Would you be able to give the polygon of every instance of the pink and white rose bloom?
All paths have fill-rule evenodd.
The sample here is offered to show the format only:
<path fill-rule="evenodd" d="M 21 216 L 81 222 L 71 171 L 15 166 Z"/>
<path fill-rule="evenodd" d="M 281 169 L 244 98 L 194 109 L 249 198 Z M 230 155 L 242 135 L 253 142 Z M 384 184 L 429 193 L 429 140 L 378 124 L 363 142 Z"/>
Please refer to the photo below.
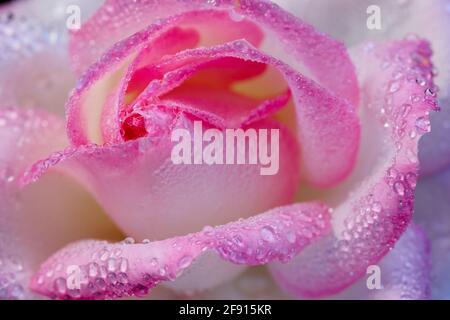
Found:
<path fill-rule="evenodd" d="M 449 297 L 450 273 L 445 271 L 450 263 L 450 171 L 450 63 L 450 1 L 393 0 L 275 0 L 122 0 L 87 1 L 23 0 L 0 6 L 0 299 L 98 299 L 131 297 L 150 298 L 223 298 L 227 299 L 288 298 L 421 299 Z M 179 165 L 172 163 L 172 133 L 179 128 L 191 133 L 199 120 L 206 129 L 277 129 L 279 133 L 279 169 L 275 175 L 260 175 L 260 165 Z M 379 8 L 381 28 L 369 28 L 370 6 Z"/>

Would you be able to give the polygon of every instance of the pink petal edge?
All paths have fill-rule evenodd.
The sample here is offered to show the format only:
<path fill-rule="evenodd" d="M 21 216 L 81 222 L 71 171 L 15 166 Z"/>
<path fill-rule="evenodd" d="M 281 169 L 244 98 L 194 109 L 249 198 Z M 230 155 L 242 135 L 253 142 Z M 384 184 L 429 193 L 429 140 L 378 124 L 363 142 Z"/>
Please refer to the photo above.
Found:
<path fill-rule="evenodd" d="M 431 266 L 430 243 L 424 231 L 413 222 L 397 242 L 392 250 L 377 264 L 368 269 L 365 276 L 359 281 L 348 289 L 335 296 L 330 299 L 387 300 L 416 300 L 429 299 L 431 291 Z M 375 283 L 374 278 L 374 269 L 379 266 L 379 271 L 381 288 L 374 287 Z"/>
<path fill-rule="evenodd" d="M 378 164 L 373 169 L 363 168 L 365 173 L 350 187 L 351 197 L 346 196 L 344 202 L 335 209 L 332 215 L 333 233 L 311 245 L 287 264 L 272 264 L 271 270 L 275 278 L 287 291 L 297 296 L 318 297 L 334 294 L 346 288 L 365 274 L 368 265 L 375 264 L 392 248 L 403 233 L 411 220 L 414 202 L 414 193 L 418 172 L 417 147 L 419 138 L 429 130 L 429 112 L 436 109 L 436 100 L 425 95 L 427 87 L 433 86 L 432 65 L 430 61 L 431 51 L 426 41 L 404 41 L 375 45 L 371 43 L 361 48 L 355 56 L 356 63 L 359 71 L 366 104 L 362 110 L 362 118 L 377 119 L 379 143 L 385 147 L 377 151 L 372 141 L 370 148 L 379 153 L 372 155 Z M 365 134 L 370 138 L 374 137 L 373 129 L 366 125 L 367 131 L 363 134 L 363 145 L 366 141 Z M 373 170 L 372 175 L 367 179 L 367 170 Z M 355 170 L 356 178 L 358 174 L 358 165 Z M 346 188 L 345 195 L 350 192 Z"/>
<path fill-rule="evenodd" d="M 53 172 L 35 184 L 21 188 L 20 178 L 25 170 L 35 161 L 45 155 L 62 148 L 68 144 L 63 119 L 43 111 L 29 110 L 18 108 L 1 108 L 0 113 L 0 256 L 0 299 L 29 299 L 42 298 L 29 290 L 28 283 L 32 275 L 47 257 L 63 246 L 78 239 L 96 236 L 106 239 L 116 239 L 112 223 L 99 213 L 98 206 L 82 187 L 72 180 Z"/>
<path fill-rule="evenodd" d="M 302 162 L 305 172 L 303 176 L 311 183 L 322 187 L 329 187 L 343 180 L 351 171 L 355 162 L 359 145 L 360 127 L 355 108 L 346 101 L 335 96 L 330 92 L 297 72 L 282 62 L 260 52 L 245 41 L 240 40 L 208 49 L 197 49 L 187 50 L 176 55 L 174 59 L 185 59 L 191 56 L 198 57 L 231 57 L 258 62 L 276 67 L 284 76 L 290 88 L 296 106 L 299 135 L 303 157 Z M 96 73 L 88 74 L 89 81 L 81 80 L 82 85 L 72 95 L 67 105 L 68 119 L 68 133 L 75 145 L 87 143 L 80 117 L 83 108 L 81 102 L 83 95 L 103 72 L 98 72 L 95 67 Z M 173 75 L 151 83 L 143 94 L 143 99 L 148 99 L 164 88 L 179 82 L 186 78 L 186 74 L 193 73 L 189 67 L 185 72 L 175 71 Z M 110 65 L 107 61 L 116 55 L 112 55 L 104 63 L 103 67 L 107 69 Z"/>
<path fill-rule="evenodd" d="M 207 10 L 225 11 L 230 13 L 230 18 L 237 23 L 247 19 L 259 25 L 270 39 L 267 47 L 261 48 L 264 52 L 289 64 L 300 70 L 308 69 L 311 76 L 328 90 L 348 100 L 352 105 L 357 106 L 359 99 L 359 92 L 354 69 L 343 44 L 317 31 L 311 26 L 300 20 L 270 1 L 260 0 L 222 0 L 213 2 L 206 0 L 196 0 L 185 2 L 167 0 L 163 2 L 155 0 L 146 0 L 131 3 L 126 0 L 107 0 L 103 6 L 84 24 L 81 29 L 72 35 L 71 44 L 72 57 L 77 70 L 82 70 L 93 63 L 114 44 L 134 34 L 131 38 L 137 39 L 142 30 L 154 23 L 149 29 L 162 29 L 158 26 L 170 24 L 170 16 L 182 15 L 183 13 Z M 278 43 L 282 53 L 276 50 Z"/>
<path fill-rule="evenodd" d="M 281 207 L 248 219 L 213 228 L 208 226 L 202 232 L 146 244 L 130 244 L 125 242 L 112 244 L 102 241 L 88 240 L 72 244 L 62 249 L 44 263 L 39 272 L 35 274 L 30 284 L 33 290 L 48 297 L 66 299 L 92 299 L 115 298 L 132 295 L 142 296 L 150 289 L 162 281 L 173 281 L 200 256 L 208 250 L 214 250 L 225 260 L 238 264 L 260 265 L 275 260 L 288 260 L 310 243 L 329 230 L 329 218 L 327 206 L 315 203 Z M 74 286 L 66 270 L 79 270 L 80 288 Z"/>

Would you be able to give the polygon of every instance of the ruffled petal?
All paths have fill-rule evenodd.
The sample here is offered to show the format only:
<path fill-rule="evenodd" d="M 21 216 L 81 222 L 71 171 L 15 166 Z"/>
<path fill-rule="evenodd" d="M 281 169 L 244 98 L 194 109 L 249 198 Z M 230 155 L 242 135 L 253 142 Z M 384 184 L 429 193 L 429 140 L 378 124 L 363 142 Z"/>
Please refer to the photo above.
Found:
<path fill-rule="evenodd" d="M 311 245 L 289 263 L 272 265 L 272 273 L 289 292 L 298 296 L 318 297 L 339 292 L 360 278 L 366 271 L 368 265 L 375 264 L 391 249 L 403 233 L 411 219 L 418 168 L 417 155 L 417 145 L 419 137 L 430 130 L 428 114 L 435 106 L 435 100 L 429 100 L 425 93 L 427 87 L 432 86 L 432 66 L 430 62 L 431 51 L 426 42 L 406 40 L 382 45 L 368 44 L 353 54 L 360 75 L 364 106 L 360 115 L 363 123 L 362 146 L 359 162 L 349 180 L 332 192 L 326 201 L 337 205 L 332 216 L 333 233 Z"/>
<path fill-rule="evenodd" d="M 194 58 L 202 61 L 206 58 L 211 59 L 229 57 L 255 62 L 274 67 L 283 75 L 290 89 L 296 106 L 298 130 L 298 134 L 302 152 L 302 164 L 304 171 L 303 177 L 313 184 L 322 187 L 329 187 L 343 180 L 350 172 L 354 165 L 359 145 L 360 130 L 359 123 L 355 109 L 352 105 L 300 74 L 284 63 L 258 51 L 245 41 L 236 41 L 231 43 L 206 49 L 186 50 L 173 58 L 173 63 Z M 68 124 L 69 136 L 74 144 L 79 145 L 101 136 L 101 120 L 102 114 L 107 116 L 110 121 L 103 121 L 107 128 L 113 127 L 117 135 L 118 111 L 109 112 L 100 110 L 93 110 L 91 98 L 94 83 L 101 79 L 96 85 L 102 87 L 109 76 L 105 76 L 109 67 L 117 60 L 118 54 L 123 61 L 127 51 L 114 49 L 105 55 L 100 63 L 85 74 L 77 88 L 70 98 L 67 105 L 68 111 Z M 143 93 L 140 101 L 154 99 L 160 94 L 184 81 L 191 76 L 194 69 L 190 66 L 167 73 L 162 79 L 153 81 Z M 136 39 L 130 38 L 127 46 L 138 43 Z M 212 116 L 201 119 L 211 122 Z M 195 105 L 191 105 L 191 109 L 198 109 Z M 198 111 L 192 114 L 201 116 Z M 96 103 L 97 108 L 103 104 Z M 114 135 L 107 132 L 106 136 Z M 250 118 L 255 115 L 249 113 Z"/>
<path fill-rule="evenodd" d="M 430 248 L 428 239 L 420 228 L 412 224 L 397 242 L 392 250 L 376 265 L 372 266 L 360 280 L 342 292 L 336 295 L 323 297 L 325 299 L 344 300 L 378 299 L 382 300 L 391 299 L 424 299 L 429 298 L 430 288 Z M 178 297 L 179 298 L 224 300 L 229 299 L 249 300 L 262 299 L 292 299 L 293 297 L 281 291 L 274 282 L 264 268 L 251 268 L 234 280 L 213 289 L 197 294 Z M 379 282 L 373 277 L 379 275 Z M 173 295 L 172 299 L 178 298 Z"/>
<path fill-rule="evenodd" d="M 55 172 L 51 173 L 36 184 L 23 189 L 18 185 L 20 175 L 32 163 L 46 154 L 61 148 L 68 143 L 64 133 L 63 120 L 44 113 L 11 109 L 0 109 L 0 281 L 0 299 L 35 298 L 28 289 L 28 281 L 40 263 L 56 250 L 62 246 L 81 237 L 99 237 L 114 240 L 114 228 L 101 212 L 93 200 L 79 185 Z"/>
<path fill-rule="evenodd" d="M 289 259 L 316 238 L 327 232 L 329 227 L 328 207 L 315 203 L 294 205 L 278 208 L 248 219 L 213 228 L 206 228 L 201 232 L 184 236 L 146 244 L 109 243 L 102 241 L 87 240 L 70 245 L 58 252 L 43 264 L 40 270 L 32 279 L 31 286 L 35 291 L 53 298 L 90 299 L 113 298 L 131 295 L 144 295 L 151 288 L 162 281 L 174 280 L 197 259 L 204 253 L 212 250 L 225 260 L 237 264 L 260 265 L 276 259 L 281 260 Z M 71 266 L 77 271 L 71 279 L 57 267 L 62 264 L 62 271 Z"/>
<path fill-rule="evenodd" d="M 450 203 L 449 199 L 450 185 L 450 170 L 446 171 L 429 177 L 421 178 L 417 186 L 415 206 L 414 221 L 424 229 L 429 237 L 431 242 L 432 268 L 432 299 L 450 299 L 450 276 L 449 272 L 450 264 Z"/>
<path fill-rule="evenodd" d="M 295 18 L 269 1 L 259 0 L 242 0 L 237 2 L 233 0 L 210 1 L 202 0 L 183 2 L 170 0 L 163 3 L 153 0 L 147 0 L 133 3 L 123 0 L 109 0 L 72 38 L 72 49 L 74 64 L 78 70 L 85 70 L 87 66 L 93 63 L 110 47 L 115 43 L 135 33 L 135 37 L 142 32 L 136 33 L 155 21 L 154 30 L 159 26 L 169 26 L 178 19 L 172 16 L 181 15 L 187 12 L 202 12 L 210 10 L 218 12 L 230 12 L 228 21 L 222 21 L 219 29 L 216 33 L 215 23 L 208 24 L 209 31 L 215 35 L 209 38 L 218 39 L 225 30 L 243 24 L 252 22 L 261 27 L 265 35 L 265 41 L 258 47 L 265 52 L 305 72 L 327 89 L 339 96 L 348 99 L 353 105 L 357 105 L 359 93 L 355 73 L 344 46 L 336 41 L 317 32 L 310 26 Z M 245 33 L 239 37 L 232 39 L 228 37 L 223 39 L 221 43 L 243 38 L 252 43 Z"/>

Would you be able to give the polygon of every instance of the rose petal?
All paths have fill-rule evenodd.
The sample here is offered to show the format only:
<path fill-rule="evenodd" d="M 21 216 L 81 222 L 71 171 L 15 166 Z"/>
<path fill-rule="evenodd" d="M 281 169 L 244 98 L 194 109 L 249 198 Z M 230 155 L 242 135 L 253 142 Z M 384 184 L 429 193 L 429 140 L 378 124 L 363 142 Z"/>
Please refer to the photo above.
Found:
<path fill-rule="evenodd" d="M 368 269 L 366 276 L 346 290 L 339 294 L 330 298 L 337 299 L 349 299 L 408 300 L 428 299 L 430 295 L 431 271 L 429 242 L 423 230 L 412 223 L 395 245 L 393 249 L 376 265 L 380 269 L 381 289 L 373 288 L 369 289 L 368 284 L 373 285 L 369 277 L 375 275 L 373 269 Z"/>
<path fill-rule="evenodd" d="M 2 71 L 0 75 L 0 98 L 3 107 L 7 106 L 12 107 L 18 105 L 25 107 L 40 107 L 62 115 L 64 111 L 64 104 L 70 89 L 74 85 L 75 81 L 68 64 L 67 53 L 64 49 L 61 34 L 44 25 L 38 20 L 30 18 L 27 11 L 18 11 L 18 6 L 9 6 L 10 9 L 0 12 L 0 67 Z"/>
<path fill-rule="evenodd" d="M 300 93 L 296 97 L 302 105 L 311 106 L 310 110 L 301 110 L 299 104 L 300 138 L 302 143 L 305 178 L 315 185 L 329 187 L 344 179 L 351 170 L 353 166 L 359 139 L 359 127 L 354 109 L 358 101 L 358 90 L 353 67 L 342 45 L 314 31 L 314 29 L 265 1 L 242 1 L 236 9 L 236 2 L 226 1 L 216 7 L 202 1 L 192 1 L 188 4 L 168 1 L 162 6 L 153 1 L 142 1 L 138 5 L 116 0 L 108 2 L 74 37 L 75 46 L 81 44 L 82 48 L 75 49 L 75 58 L 90 59 L 89 40 L 96 40 L 95 50 L 99 51 L 103 44 L 123 38 L 129 32 L 138 30 L 154 17 L 180 13 L 150 26 L 117 44 L 86 72 L 68 103 L 68 124 L 69 136 L 74 144 L 83 144 L 89 142 L 102 143 L 99 124 L 102 115 L 113 115 L 113 120 L 101 121 L 117 128 L 117 122 L 114 118 L 114 111 L 101 111 L 102 106 L 108 101 L 106 94 L 114 88 L 115 79 L 124 76 L 123 69 L 140 49 L 174 26 L 178 26 L 195 15 L 209 20 L 207 15 L 219 15 L 225 9 L 235 8 L 244 19 L 239 19 L 239 23 L 257 23 L 266 34 L 266 43 L 261 45 L 261 49 L 268 52 L 309 75 L 320 84 L 310 81 L 297 74 L 290 76 L 290 84 L 299 88 Z M 101 25 L 105 27 L 105 21 L 117 21 L 117 24 L 109 24 L 108 38 L 98 32 Z M 234 15 L 227 19 L 223 18 L 219 21 L 232 24 L 237 23 Z M 111 14 L 111 12 L 126 13 L 126 17 Z M 109 137 L 114 136 L 109 129 L 105 136 Z M 242 36 L 248 40 L 248 34 L 243 32 Z M 283 52 L 274 51 L 273 48 L 281 48 Z M 97 96 L 99 92 L 103 100 L 98 101 Z M 275 44 L 282 39 L 279 47 Z M 87 41 L 75 41 L 82 39 Z M 98 57 L 98 53 L 92 55 Z"/>
<path fill-rule="evenodd" d="M 427 1 L 416 0 L 402 1 L 380 0 L 344 0 L 339 2 L 331 0 L 302 0 L 296 1 L 282 0 L 275 1 L 294 14 L 311 23 L 322 31 L 326 32 L 350 45 L 356 44 L 369 40 L 382 40 L 402 38 L 409 34 L 414 34 L 429 40 L 434 52 L 433 62 L 438 73 L 435 82 L 439 88 L 440 105 L 443 109 L 443 114 L 436 114 L 431 116 L 433 132 L 420 141 L 419 156 L 421 163 L 421 175 L 428 175 L 447 167 L 450 163 L 450 128 L 449 123 L 450 111 L 450 68 L 447 60 L 450 55 L 450 38 L 447 31 L 450 27 L 450 17 L 449 2 L 445 0 Z M 371 5 L 379 6 L 381 15 L 381 30 L 371 30 L 365 26 L 370 15 L 365 12 Z M 430 95 L 435 94 L 437 88 L 430 90 Z M 340 19 L 334 19 L 338 16 L 346 18 Z"/>
<path fill-rule="evenodd" d="M 74 6 L 80 9 L 81 21 L 86 20 L 95 9 L 100 5 L 103 0 L 43 0 L 41 1 L 15 1 L 3 6 L 0 12 L 0 67 L 2 71 L 0 75 L 0 98 L 3 107 L 7 106 L 12 107 L 17 106 L 29 108 L 42 108 L 61 115 L 64 115 L 64 105 L 70 90 L 74 85 L 76 80 L 71 72 L 67 49 L 68 33 L 68 28 L 66 24 L 70 19 Z"/>
<path fill-rule="evenodd" d="M 139 66 L 141 62 L 151 63 L 157 61 L 167 54 L 172 54 L 180 44 L 179 41 L 172 41 L 173 30 L 183 26 L 189 30 L 193 29 L 201 43 L 206 41 L 205 45 L 211 45 L 236 39 L 245 38 L 256 45 L 260 41 L 259 30 L 254 24 L 244 21 L 238 24 L 231 20 L 228 15 L 221 12 L 208 10 L 190 12 L 169 18 L 160 23 L 155 24 L 117 44 L 103 56 L 99 62 L 89 68 L 80 80 L 76 89 L 66 106 L 68 115 L 68 130 L 71 141 L 76 144 L 85 143 L 89 140 L 101 144 L 101 134 L 98 124 L 104 112 L 113 117 L 117 116 L 114 112 L 118 113 L 120 105 L 116 105 L 123 101 L 121 95 L 125 92 L 127 79 Z M 216 39 L 210 35 L 216 31 L 222 36 Z M 185 50 L 193 45 L 187 39 Z M 229 30 L 235 30 L 235 32 L 222 32 L 229 25 Z M 115 119 L 109 119 L 113 127 Z M 209 23 L 208 28 L 204 28 L 204 23 Z M 121 83 L 120 79 L 124 78 L 125 82 Z M 108 108 L 104 108 L 105 104 L 109 104 Z M 75 45 L 81 42 L 74 41 Z M 128 71 L 126 66 L 131 65 Z M 109 34 L 108 39 L 113 35 Z"/>
<path fill-rule="evenodd" d="M 189 295 L 185 295 L 177 298 L 197 300 L 289 300 L 294 298 L 282 291 L 272 278 L 270 274 L 265 267 L 252 267 L 238 277 L 224 284 L 209 290 Z"/>
<path fill-rule="evenodd" d="M 235 21 L 226 12 L 209 10 L 201 11 L 197 9 L 212 9 L 211 6 L 203 6 L 167 1 L 163 4 L 144 1 L 130 5 L 128 1 L 114 0 L 106 2 L 90 20 L 83 25 L 81 30 L 73 32 L 70 45 L 74 67 L 80 73 L 97 60 L 108 49 L 122 40 L 142 30 L 150 28 L 156 30 L 158 25 L 165 26 L 163 33 L 173 28 L 181 28 L 181 30 L 191 30 L 198 34 L 198 41 L 193 45 L 209 46 L 244 38 L 256 45 L 260 44 L 262 35 L 258 27 L 247 20 Z M 98 46 L 92 46 L 92 41 L 96 42 Z"/>
<path fill-rule="evenodd" d="M 238 264 L 249 264 L 254 265 L 263 264 L 276 259 L 286 260 L 328 230 L 328 209 L 323 205 L 311 203 L 294 205 L 278 208 L 243 221 L 213 228 L 206 228 L 201 232 L 181 237 L 145 244 L 128 244 L 122 243 L 110 244 L 106 242 L 88 240 L 72 244 L 57 253 L 43 264 L 40 270 L 32 279 L 31 286 L 35 291 L 53 298 L 92 299 L 119 297 L 130 295 L 142 295 L 161 281 L 174 280 L 203 253 L 209 250 L 213 250 L 226 260 Z M 63 271 L 67 266 L 76 266 L 80 276 L 78 286 L 67 275 L 56 268 L 61 263 Z"/>
<path fill-rule="evenodd" d="M 51 26 L 67 33 L 67 27 L 66 22 L 73 11 L 68 9 L 72 6 L 76 6 L 80 8 L 81 16 L 81 22 L 83 22 L 89 18 L 102 4 L 105 0 L 57 0 L 25 1 L 16 1 L 12 2 L 5 7 L 6 10 L 13 11 L 20 15 L 25 15 L 28 17 L 38 20 L 40 24 L 45 25 L 51 25 Z"/>
<path fill-rule="evenodd" d="M 172 1 L 165 1 L 162 5 L 159 1 L 149 0 L 132 3 L 122 0 L 109 0 L 79 31 L 73 35 L 72 44 L 75 65 L 80 70 L 93 63 L 110 47 L 115 43 L 146 27 L 154 21 L 165 24 L 164 20 L 157 20 L 186 12 L 211 10 L 231 12 L 230 17 L 232 22 L 229 26 L 237 26 L 248 21 L 253 21 L 259 25 L 265 33 L 267 41 L 260 46 L 262 50 L 278 58 L 300 70 L 308 70 L 311 76 L 327 89 L 342 97 L 346 98 L 354 105 L 358 104 L 358 91 L 355 73 L 344 47 L 339 43 L 317 32 L 310 26 L 295 18 L 268 1 L 254 0 L 242 0 L 237 2 L 233 0 L 225 0 L 212 3 L 206 0 L 198 0 L 186 2 Z M 230 39 L 223 39 L 222 42 L 243 38 L 254 44 L 249 38 L 245 37 Z M 215 33 L 213 38 L 217 38 L 219 34 Z M 222 29 L 227 29 L 221 24 Z M 210 23 L 209 27 L 214 28 Z"/>
<path fill-rule="evenodd" d="M 110 70 L 117 64 L 118 58 L 126 56 L 137 44 L 149 39 L 147 35 L 151 34 L 150 40 L 160 33 L 189 21 L 190 17 L 201 16 L 195 20 L 200 24 L 205 20 L 210 21 L 206 30 L 210 35 L 207 39 L 217 39 L 207 45 L 214 45 L 226 42 L 243 38 L 264 51 L 304 72 L 330 91 L 341 97 L 349 100 L 355 107 L 358 103 L 358 91 L 355 73 L 344 47 L 339 43 L 317 32 L 313 28 L 283 11 L 278 7 L 266 1 L 240 1 L 238 7 L 236 2 L 231 0 L 222 1 L 213 6 L 209 1 L 201 0 L 185 2 L 173 1 L 165 1 L 164 4 L 151 0 L 134 3 L 118 0 L 109 0 L 73 37 L 73 57 L 79 69 L 84 69 L 99 58 L 104 51 L 115 43 L 140 30 L 145 29 L 131 36 L 128 41 L 120 42 L 109 55 L 114 55 L 114 59 L 109 59 Z M 254 36 L 255 23 L 260 26 L 266 36 L 261 47 Z M 221 36 L 224 29 L 241 31 L 225 37 Z M 157 18 L 166 18 L 148 27 L 148 23 Z M 100 69 L 98 65 L 92 68 Z M 223 15 L 226 11 L 228 18 Z M 119 56 L 118 48 L 122 51 Z M 208 16 L 214 15 L 212 20 Z"/>
<path fill-rule="evenodd" d="M 426 42 L 406 40 L 382 45 L 368 44 L 353 55 L 360 74 L 364 105 L 361 111 L 363 133 L 362 148 L 358 164 L 351 178 L 337 189 L 332 191 L 332 197 L 327 200 L 337 205 L 332 218 L 333 234 L 311 245 L 291 262 L 285 265 L 273 265 L 272 270 L 276 278 L 289 281 L 290 292 L 299 296 L 317 297 L 336 293 L 352 284 L 364 274 L 368 265 L 377 263 L 393 246 L 405 230 L 411 218 L 418 166 L 416 153 L 418 138 L 429 130 L 428 113 L 433 107 L 435 101 L 423 102 L 426 87 L 432 85 L 431 64 L 429 60 L 431 52 Z M 421 81 L 415 81 L 423 78 L 428 79 L 423 87 Z M 410 98 L 415 96 L 420 97 L 417 101 Z"/>
<path fill-rule="evenodd" d="M 19 177 L 28 166 L 43 155 L 61 148 L 67 143 L 64 132 L 64 125 L 62 120 L 44 113 L 11 109 L 1 109 L 0 114 L 0 273 L 0 299 L 30 298 L 35 296 L 28 289 L 28 282 L 31 275 L 42 261 L 58 248 L 81 237 L 96 237 L 114 239 L 114 228 L 101 212 L 93 200 L 79 185 L 55 172 L 50 173 L 36 184 L 22 189 L 18 186 Z"/>
<path fill-rule="evenodd" d="M 26 177 L 28 181 L 35 179 L 49 168 L 61 161 L 61 169 L 81 181 L 96 197 L 100 203 L 119 226 L 128 234 L 140 239 L 161 239 L 200 230 L 207 224 L 217 225 L 254 215 L 274 207 L 291 203 L 298 184 L 298 148 L 295 139 L 290 131 L 274 121 L 260 121 L 245 129 L 279 129 L 279 156 L 278 171 L 270 175 L 261 175 L 262 164 L 219 165 L 210 165 L 204 162 L 194 164 L 191 156 L 192 165 L 182 164 L 173 164 L 172 151 L 176 143 L 171 141 L 172 130 L 184 128 L 190 132 L 190 143 L 196 139 L 194 135 L 194 122 L 199 119 L 175 110 L 154 108 L 141 115 L 147 124 L 147 137 L 112 146 L 86 146 L 71 148 L 62 154 L 58 154 L 36 164 Z M 203 132 L 212 127 L 203 122 Z M 269 151 L 273 144 L 266 139 Z M 245 151 L 249 154 L 248 144 Z M 202 143 L 205 150 L 207 143 Z"/>
<path fill-rule="evenodd" d="M 173 290 L 175 293 L 185 295 L 192 295 L 196 293 L 205 292 L 205 290 L 214 290 L 218 286 L 223 285 L 231 281 L 241 274 L 248 267 L 245 265 L 240 265 L 223 260 L 215 251 L 210 250 L 199 256 L 174 282 L 168 281 L 162 282 L 160 286 Z M 212 269 L 216 272 L 211 272 Z"/>
<path fill-rule="evenodd" d="M 325 299 L 342 300 L 381 299 L 379 300 L 394 299 L 425 299 L 429 297 L 430 290 L 430 256 L 428 239 L 420 228 L 412 224 L 397 242 L 394 247 L 377 265 L 380 269 L 380 279 L 381 289 L 369 289 L 368 285 L 374 285 L 370 277 L 374 275 L 373 271 L 375 267 L 370 268 L 366 275 L 347 289 L 336 295 L 323 297 Z M 198 294 L 184 296 L 180 298 L 196 299 L 216 299 L 220 300 L 233 299 L 245 300 L 266 299 L 272 300 L 285 299 L 292 299 L 292 296 L 288 295 L 280 290 L 263 268 L 251 268 L 237 278 L 218 287 Z M 285 285 L 289 287 L 290 281 L 284 281 Z"/>
<path fill-rule="evenodd" d="M 296 106 L 299 138 L 303 155 L 302 164 L 305 172 L 303 177 L 313 184 L 322 187 L 329 187 L 343 180 L 353 168 L 359 144 L 359 122 L 353 106 L 292 69 L 280 61 L 261 53 L 244 41 L 237 41 L 228 44 L 207 49 L 199 49 L 187 50 L 175 56 L 176 61 L 193 58 L 203 59 L 207 57 L 213 59 L 229 57 L 252 61 L 273 66 L 281 72 L 289 86 Z M 85 102 L 90 93 L 91 87 L 100 76 L 104 74 L 117 55 L 117 50 L 113 49 L 109 54 L 105 55 L 104 60 L 85 75 L 81 81 L 80 85 L 70 98 L 68 104 L 68 124 L 69 136 L 74 144 L 79 145 L 87 142 L 91 132 L 95 132 L 94 136 L 101 136 L 99 123 L 102 111 L 95 111 L 95 116 L 92 115 L 92 104 Z M 140 99 L 150 99 L 166 89 L 184 80 L 192 74 L 192 68 L 185 70 L 175 71 L 166 75 L 162 80 L 157 80 L 150 84 Z M 106 122 L 108 126 L 117 126 L 117 114 L 113 119 Z M 102 78 L 100 86 L 107 80 Z M 132 39 L 131 43 L 136 44 L 136 40 Z M 110 132 L 105 136 L 112 136 Z M 195 115 L 200 116 L 197 111 Z"/>
<path fill-rule="evenodd" d="M 432 299 L 450 299 L 450 276 L 449 272 L 450 260 L 449 250 L 450 246 L 450 202 L 448 197 L 450 188 L 450 170 L 446 171 L 432 176 L 420 179 L 417 188 L 415 206 L 414 221 L 419 225 L 424 228 L 431 241 L 432 267 Z"/>

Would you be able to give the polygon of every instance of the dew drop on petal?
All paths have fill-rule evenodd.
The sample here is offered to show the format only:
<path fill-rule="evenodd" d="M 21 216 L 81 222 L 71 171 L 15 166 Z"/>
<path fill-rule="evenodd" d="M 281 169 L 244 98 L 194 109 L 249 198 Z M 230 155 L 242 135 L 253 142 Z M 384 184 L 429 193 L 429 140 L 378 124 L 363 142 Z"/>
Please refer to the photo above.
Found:
<path fill-rule="evenodd" d="M 268 242 L 274 242 L 275 240 L 275 233 L 272 227 L 268 226 L 265 226 L 260 230 L 260 234 L 263 240 L 267 241 Z"/>
<path fill-rule="evenodd" d="M 135 243 L 135 239 L 131 237 L 128 237 L 126 238 L 122 241 L 126 244 L 133 244 Z"/>
<path fill-rule="evenodd" d="M 405 192 L 405 188 L 402 182 L 400 181 L 398 181 L 394 183 L 393 187 L 395 192 L 400 196 L 404 196 Z"/>
<path fill-rule="evenodd" d="M 380 202 L 374 202 L 371 207 L 371 210 L 378 213 L 382 211 L 382 207 Z"/>
<path fill-rule="evenodd" d="M 416 121 L 415 125 L 418 132 L 421 133 L 431 132 L 431 127 L 430 120 L 426 117 L 419 117 Z"/>
<path fill-rule="evenodd" d="M 185 256 L 181 258 L 178 263 L 178 267 L 182 269 L 186 268 L 187 267 L 191 264 L 192 260 L 192 257 L 190 256 Z"/>

